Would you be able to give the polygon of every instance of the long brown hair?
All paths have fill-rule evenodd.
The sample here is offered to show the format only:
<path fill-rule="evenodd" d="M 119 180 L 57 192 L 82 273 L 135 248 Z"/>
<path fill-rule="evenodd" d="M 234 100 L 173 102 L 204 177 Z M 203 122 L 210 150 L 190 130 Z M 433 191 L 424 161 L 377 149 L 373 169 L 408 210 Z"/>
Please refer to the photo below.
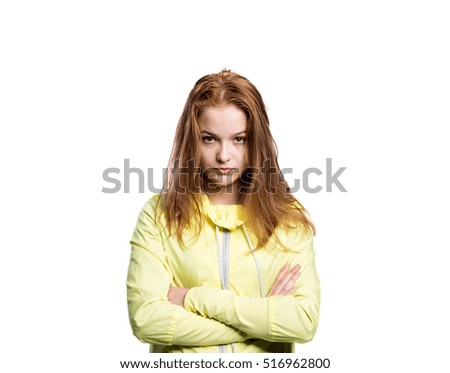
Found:
<path fill-rule="evenodd" d="M 188 97 L 177 126 L 173 147 L 164 181 L 161 201 L 161 213 L 164 213 L 168 224 L 169 233 L 175 232 L 181 244 L 183 231 L 194 223 L 199 234 L 203 219 L 202 214 L 198 213 L 202 207 L 202 176 L 200 168 L 201 150 L 201 135 L 198 123 L 199 116 L 204 109 L 211 107 L 218 107 L 228 104 L 234 105 L 243 111 L 247 118 L 247 134 L 246 149 L 248 166 L 241 177 L 241 191 L 239 200 L 246 212 L 246 224 L 250 231 L 256 236 L 257 242 L 256 248 L 260 248 L 267 244 L 278 226 L 291 228 L 299 224 L 315 235 L 315 227 L 301 203 L 293 196 L 278 164 L 277 157 L 277 148 L 269 128 L 269 121 L 264 102 L 258 90 L 248 79 L 228 70 L 222 70 L 221 72 L 204 76 L 196 82 Z"/>

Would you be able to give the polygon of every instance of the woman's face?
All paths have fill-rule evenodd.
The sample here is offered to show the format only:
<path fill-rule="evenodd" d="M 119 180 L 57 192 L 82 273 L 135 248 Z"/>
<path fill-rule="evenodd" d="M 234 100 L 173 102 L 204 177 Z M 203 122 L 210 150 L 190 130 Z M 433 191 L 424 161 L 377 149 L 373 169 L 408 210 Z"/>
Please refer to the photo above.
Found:
<path fill-rule="evenodd" d="M 245 169 L 246 151 L 246 129 L 247 119 L 244 112 L 234 105 L 229 104 L 221 107 L 211 107 L 203 110 L 198 119 L 198 123 L 200 128 L 202 138 L 201 147 L 201 168 L 204 174 L 207 178 L 209 188 L 237 186 L 238 188 L 240 184 L 240 174 Z"/>

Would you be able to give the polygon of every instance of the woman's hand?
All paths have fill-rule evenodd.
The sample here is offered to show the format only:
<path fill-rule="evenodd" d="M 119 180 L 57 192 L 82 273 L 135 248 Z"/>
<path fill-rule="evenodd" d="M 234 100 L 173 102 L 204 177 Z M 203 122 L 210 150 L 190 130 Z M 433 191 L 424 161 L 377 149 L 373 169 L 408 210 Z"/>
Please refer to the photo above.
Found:
<path fill-rule="evenodd" d="M 295 284 L 300 275 L 300 266 L 298 264 L 289 270 L 289 266 L 287 262 L 282 268 L 279 273 L 270 291 L 267 296 L 285 295 L 289 295 L 292 293 L 296 286 Z"/>
<path fill-rule="evenodd" d="M 173 304 L 178 305 L 182 307 L 184 307 L 184 302 L 186 294 L 189 289 L 188 288 L 174 287 L 170 287 L 167 296 L 169 301 Z"/>
<path fill-rule="evenodd" d="M 289 270 L 289 265 L 285 264 L 280 271 L 272 287 L 267 296 L 288 295 L 292 293 L 295 288 L 295 284 L 298 279 L 300 275 L 300 267 L 298 264 Z M 178 305 L 184 308 L 184 302 L 186 294 L 189 290 L 188 288 L 174 287 L 170 287 L 167 296 L 169 301 L 173 304 Z"/>

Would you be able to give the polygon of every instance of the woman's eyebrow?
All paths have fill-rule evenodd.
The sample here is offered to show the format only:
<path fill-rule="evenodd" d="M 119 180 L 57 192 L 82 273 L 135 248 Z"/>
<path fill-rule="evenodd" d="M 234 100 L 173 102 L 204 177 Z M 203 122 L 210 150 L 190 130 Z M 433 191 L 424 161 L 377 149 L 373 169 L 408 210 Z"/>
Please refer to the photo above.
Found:
<path fill-rule="evenodd" d="M 212 132 L 211 132 L 207 130 L 202 130 L 201 132 L 202 134 L 206 134 L 214 136 L 218 136 Z M 240 135 L 246 134 L 246 133 L 245 129 L 244 131 L 239 132 L 235 134 L 230 135 L 232 136 L 232 137 Z"/>
<path fill-rule="evenodd" d="M 203 135 L 203 133 L 211 135 L 213 135 L 215 134 L 211 132 L 206 130 L 202 130 L 201 132 Z"/>

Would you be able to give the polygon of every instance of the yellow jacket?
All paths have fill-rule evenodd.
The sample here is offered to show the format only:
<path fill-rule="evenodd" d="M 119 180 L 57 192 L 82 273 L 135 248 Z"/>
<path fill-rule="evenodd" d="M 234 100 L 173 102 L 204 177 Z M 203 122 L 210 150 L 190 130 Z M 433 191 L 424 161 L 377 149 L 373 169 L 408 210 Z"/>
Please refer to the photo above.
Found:
<path fill-rule="evenodd" d="M 245 227 L 245 215 L 242 205 L 212 205 L 205 194 L 204 201 L 205 224 L 197 240 L 194 236 L 194 230 L 187 230 L 183 237 L 186 248 L 181 248 L 175 236 L 168 236 L 164 216 L 160 225 L 156 220 L 156 204 L 158 195 L 154 195 L 141 210 L 131 241 L 131 253 L 127 281 L 127 295 L 130 321 L 134 335 L 142 342 L 151 344 L 150 352 L 294 352 L 294 342 L 301 343 L 310 341 L 316 332 L 319 316 L 320 288 L 314 260 L 313 239 L 310 233 L 303 237 L 301 229 L 288 231 L 279 229 L 277 233 L 280 239 L 289 250 L 263 248 L 252 253 L 253 244 L 256 240 Z M 301 274 L 293 295 L 266 297 L 280 270 L 286 262 L 301 265 Z M 170 303 L 167 297 L 168 289 L 173 286 L 189 288 L 185 298 L 184 308 Z"/>

